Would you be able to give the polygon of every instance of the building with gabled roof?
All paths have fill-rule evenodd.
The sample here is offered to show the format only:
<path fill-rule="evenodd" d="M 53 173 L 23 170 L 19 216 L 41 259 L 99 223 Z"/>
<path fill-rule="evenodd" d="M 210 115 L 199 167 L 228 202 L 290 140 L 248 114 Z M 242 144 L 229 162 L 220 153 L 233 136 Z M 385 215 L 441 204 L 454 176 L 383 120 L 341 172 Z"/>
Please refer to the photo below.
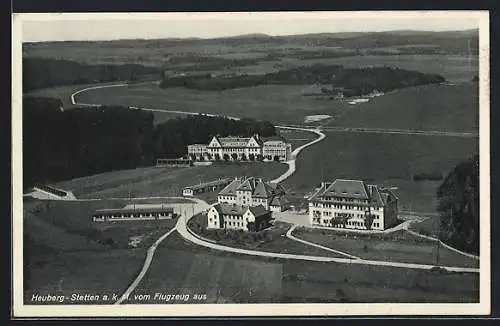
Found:
<path fill-rule="evenodd" d="M 259 231 L 270 226 L 271 216 L 271 212 L 262 206 L 245 206 L 234 204 L 219 203 L 209 208 L 207 215 L 207 229 L 231 229 L 249 231 Z"/>
<path fill-rule="evenodd" d="M 262 138 L 257 134 L 250 137 L 242 137 L 230 136 L 226 137 L 214 136 L 211 140 L 208 145 L 202 144 L 194 144 L 188 145 L 188 154 L 192 159 L 217 160 L 257 160 L 261 158 L 266 160 L 283 161 L 289 160 L 291 155 L 291 144 L 286 142 L 284 138 L 277 136 L 273 136 L 269 138 Z"/>
<path fill-rule="evenodd" d="M 253 207 L 261 205 L 266 209 L 280 212 L 286 210 L 288 206 L 287 202 L 284 198 L 285 192 L 279 184 L 273 184 L 266 182 L 261 178 L 249 177 L 244 177 L 240 178 L 236 178 L 218 193 L 218 203 L 235 204 L 245 206 L 253 206 Z"/>
<path fill-rule="evenodd" d="M 309 199 L 309 215 L 311 225 L 327 227 L 337 227 L 355 229 L 362 229 L 383 230 L 396 224 L 397 222 L 397 213 L 398 197 L 389 189 L 383 189 L 375 185 L 369 185 L 360 180 L 354 180 L 338 179 L 333 182 L 323 182 L 320 186 Z"/>

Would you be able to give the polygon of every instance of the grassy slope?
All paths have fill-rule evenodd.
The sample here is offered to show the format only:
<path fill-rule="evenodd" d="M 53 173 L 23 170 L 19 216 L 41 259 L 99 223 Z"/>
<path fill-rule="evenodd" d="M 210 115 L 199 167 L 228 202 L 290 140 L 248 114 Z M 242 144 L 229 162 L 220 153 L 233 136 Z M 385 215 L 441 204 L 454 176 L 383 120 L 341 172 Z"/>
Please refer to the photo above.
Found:
<path fill-rule="evenodd" d="M 327 138 L 321 142 L 309 148 L 299 155 L 297 166 L 297 170 L 285 183 L 290 187 L 298 191 L 309 191 L 320 184 L 322 180 L 331 180 L 338 178 L 364 179 L 375 183 L 401 187 L 397 190 L 400 195 L 400 206 L 426 212 L 432 212 L 435 208 L 435 192 L 438 182 L 415 182 L 411 180 L 413 173 L 429 172 L 436 171 L 446 173 L 462 160 L 467 158 L 477 151 L 477 140 L 465 138 L 416 136 L 400 135 L 337 133 L 327 133 Z"/>
<path fill-rule="evenodd" d="M 350 237 L 348 238 L 332 234 L 322 234 L 319 232 L 305 232 L 295 236 L 305 240 L 349 253 L 365 259 L 414 263 L 429 264 L 436 264 L 437 254 L 437 247 L 435 242 L 424 240 L 403 231 L 401 240 L 387 237 L 383 239 L 375 239 Z M 439 251 L 439 264 L 449 266 L 478 267 L 478 261 L 464 256 L 440 246 Z M 366 251 L 364 247 L 366 244 Z"/>
<path fill-rule="evenodd" d="M 150 292 L 150 289 L 158 290 L 169 289 L 173 292 L 181 292 L 181 287 L 186 287 L 192 291 L 201 288 L 208 296 L 207 302 L 216 302 L 219 297 L 212 284 L 216 284 L 222 298 L 219 302 L 228 302 L 229 296 L 239 292 L 235 288 L 240 288 L 239 294 L 235 298 L 244 302 L 267 302 L 271 299 L 276 299 L 276 294 L 280 289 L 279 302 L 336 302 L 340 301 L 338 289 L 345 293 L 343 298 L 351 302 L 477 302 L 479 282 L 478 275 L 470 274 L 436 274 L 423 271 L 395 268 L 295 261 L 289 261 L 259 258 L 214 251 L 186 242 L 175 232 L 160 245 L 151 268 L 136 292 Z M 245 279 L 239 275 L 242 264 L 252 274 Z M 259 296 L 251 296 L 248 290 L 249 285 L 253 287 Z M 234 264 L 227 263 L 219 257 L 230 257 Z M 281 271 L 281 277 L 278 281 L 275 275 Z M 267 281 L 261 277 L 266 277 L 272 281 Z M 192 268 L 197 265 L 198 271 Z M 250 263 L 258 261 L 257 265 Z"/>
<path fill-rule="evenodd" d="M 479 111 L 478 88 L 476 83 L 466 83 L 454 86 L 435 85 L 404 89 L 375 99 L 369 103 L 354 105 L 339 118 L 328 125 L 334 126 L 365 127 L 428 130 L 461 131 L 478 131 Z"/>
<path fill-rule="evenodd" d="M 270 302 L 281 294 L 281 281 L 282 268 L 280 264 L 230 257 L 220 257 L 205 253 L 195 253 L 159 248 L 154 261 L 145 277 L 133 294 L 143 293 L 190 294 L 191 298 L 195 294 L 207 294 L 207 300 L 200 303 Z M 160 302 L 153 300 L 147 303 Z M 131 301 L 137 303 L 146 303 L 135 301 Z"/>
<path fill-rule="evenodd" d="M 24 280 L 25 291 L 24 296 L 26 304 L 31 304 L 31 294 L 70 295 L 74 293 L 85 294 L 111 294 L 123 291 L 138 271 L 138 267 L 144 258 L 145 252 L 144 248 L 132 249 L 114 249 L 109 246 L 101 244 L 87 237 L 85 233 L 88 227 L 88 216 L 76 216 L 87 212 L 80 209 L 68 210 L 68 207 L 62 207 L 56 203 L 50 203 L 46 210 L 34 211 L 36 201 L 25 205 L 24 230 L 29 233 L 29 240 L 25 244 L 30 256 L 24 258 L 30 262 L 25 267 L 29 272 L 29 278 Z"/>
<path fill-rule="evenodd" d="M 216 179 L 220 177 L 231 177 L 245 175 L 260 176 L 264 178 L 273 178 L 278 176 L 286 170 L 286 164 L 270 162 L 268 163 L 258 162 L 251 163 L 217 163 L 211 166 L 204 166 L 185 168 L 156 168 L 156 167 L 114 172 L 91 176 L 60 183 L 58 185 L 64 189 L 74 190 L 76 195 L 81 198 L 90 197 L 95 198 L 96 196 L 102 198 L 118 196 L 127 197 L 130 193 L 132 197 L 155 196 L 180 196 L 183 187 L 199 183 L 201 181 L 208 181 Z"/>
<path fill-rule="evenodd" d="M 334 116 L 344 109 L 348 104 L 325 100 L 318 100 L 313 97 L 302 95 L 302 91 L 308 87 L 307 85 L 272 85 L 251 87 L 218 92 L 214 91 L 200 91 L 181 88 L 173 88 L 161 89 L 154 85 L 144 85 L 127 88 L 116 88 L 100 89 L 81 94 L 79 100 L 83 102 L 107 104 L 115 104 L 172 110 L 206 113 L 215 113 L 233 116 L 253 118 L 283 123 L 301 123 L 305 116 L 325 113 Z"/>

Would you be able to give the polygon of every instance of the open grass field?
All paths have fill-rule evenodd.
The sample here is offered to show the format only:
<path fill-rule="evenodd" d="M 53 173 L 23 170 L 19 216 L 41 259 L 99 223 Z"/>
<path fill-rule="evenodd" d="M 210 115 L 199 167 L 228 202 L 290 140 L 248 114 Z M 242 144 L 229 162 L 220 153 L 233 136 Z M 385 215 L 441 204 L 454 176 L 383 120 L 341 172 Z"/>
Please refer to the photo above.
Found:
<path fill-rule="evenodd" d="M 473 131 L 478 132 L 479 120 L 479 106 L 478 83 L 465 83 L 457 85 L 429 85 L 403 89 L 373 99 L 369 102 L 353 105 L 340 117 L 330 122 L 327 126 L 365 127 L 376 128 L 385 128 L 446 131 Z"/>
<path fill-rule="evenodd" d="M 314 262 L 291 261 L 283 263 L 283 294 L 282 299 L 284 303 L 301 302 L 340 302 L 363 303 L 411 303 L 442 302 L 454 303 L 479 301 L 479 279 L 478 274 L 461 274 L 457 273 L 439 274 L 428 271 L 372 266 L 337 264 Z"/>
<path fill-rule="evenodd" d="M 158 249 L 155 255 L 155 259 L 143 280 L 132 294 L 128 303 L 179 303 L 183 300 L 174 300 L 168 301 L 153 297 L 155 293 L 172 294 L 189 294 L 190 298 L 185 303 L 223 303 L 256 302 L 264 303 L 276 302 L 281 294 L 281 286 L 282 268 L 281 264 L 234 257 L 227 257 L 215 256 L 209 253 L 193 253 L 168 249 L 163 247 Z M 134 296 L 148 293 L 152 298 L 144 298 L 140 300 Z M 196 294 L 206 296 L 206 299 L 199 300 L 193 299 Z"/>
<path fill-rule="evenodd" d="M 270 85 L 220 91 L 201 91 L 183 88 L 172 88 L 162 89 L 155 85 L 135 85 L 128 87 L 98 89 L 82 93 L 77 96 L 77 100 L 86 103 L 112 104 L 169 110 L 174 110 L 203 113 L 213 113 L 231 116 L 254 118 L 260 120 L 267 120 L 277 123 L 302 123 L 307 115 L 325 114 L 336 116 L 348 107 L 347 103 L 338 102 L 326 99 L 319 99 L 313 96 L 303 96 L 303 91 L 307 91 L 308 85 Z"/>
<path fill-rule="evenodd" d="M 325 140 L 303 151 L 298 158 L 296 172 L 284 182 L 288 189 L 293 189 L 298 192 L 307 192 L 319 186 L 321 181 L 339 178 L 362 179 L 379 185 L 400 187 L 395 191 L 399 194 L 399 207 L 424 212 L 434 212 L 436 207 L 435 194 L 439 182 L 424 181 L 416 182 L 412 180 L 413 174 L 425 172 L 441 172 L 444 176 L 461 161 L 470 157 L 478 151 L 477 139 L 466 138 L 417 136 L 410 135 L 359 134 L 351 133 L 333 133 L 329 132 Z"/>
<path fill-rule="evenodd" d="M 432 264 L 448 266 L 473 267 L 479 267 L 478 261 L 459 254 L 442 246 L 438 246 L 437 242 L 417 237 L 403 230 L 389 234 L 379 235 L 352 235 L 354 234 L 343 235 L 334 231 L 328 231 L 324 232 L 317 230 L 306 229 L 302 230 L 298 230 L 292 234 L 301 239 L 354 255 L 364 259 L 389 261 L 411 263 Z"/>
<path fill-rule="evenodd" d="M 55 254 L 38 255 L 30 259 L 30 266 L 24 267 L 30 269 L 30 277 L 25 279 L 24 304 L 41 304 L 33 301 L 31 297 L 35 294 L 42 295 L 63 295 L 69 298 L 62 304 L 112 304 L 112 301 L 103 301 L 102 296 L 106 293 L 110 298 L 114 294 L 120 295 L 139 272 L 146 254 L 144 247 L 136 249 L 119 249 L 83 251 L 72 251 Z M 101 299 L 92 302 L 70 301 L 72 294 L 88 295 L 100 295 Z"/>
<path fill-rule="evenodd" d="M 405 302 L 409 303 L 426 302 L 479 302 L 479 278 L 477 274 L 445 273 L 385 267 L 295 261 L 246 256 L 214 251 L 186 242 L 175 232 L 163 241 L 156 252 L 154 261 L 145 277 L 136 290 L 137 293 L 150 293 L 153 297 L 155 292 L 202 292 L 207 294 L 207 303 L 222 302 L 243 302 L 248 303 L 271 302 L 292 303 L 307 302 L 311 303 L 326 302 Z M 242 280 L 238 275 L 240 265 L 249 270 L 245 273 L 246 279 Z M 226 274 L 226 270 L 235 272 L 226 280 L 221 276 Z M 265 275 L 273 280 L 272 286 L 264 279 L 259 279 Z M 220 288 L 220 294 L 213 290 L 212 282 Z M 249 287 L 253 288 L 252 292 L 259 295 L 250 295 Z M 277 281 L 276 274 L 281 272 L 281 278 Z M 236 294 L 235 299 L 228 298 L 232 294 Z M 201 260 L 198 264 L 194 265 L 194 260 Z M 222 257 L 231 259 L 226 262 Z M 193 270 L 195 265 L 200 270 Z M 201 281 L 194 279 L 200 277 Z M 234 264 L 229 263 L 234 260 Z"/>
<path fill-rule="evenodd" d="M 278 129 L 279 134 L 285 138 L 286 140 L 292 144 L 292 151 L 298 147 L 299 147 L 317 138 L 317 135 L 313 133 L 304 131 L 296 130 L 295 130 Z"/>
<path fill-rule="evenodd" d="M 413 231 L 417 232 L 421 234 L 433 237 L 438 237 L 439 231 L 439 218 L 437 217 L 428 217 L 428 218 L 420 222 L 415 222 L 410 224 L 409 229 Z"/>
<path fill-rule="evenodd" d="M 282 163 L 268 162 L 248 162 L 244 163 L 232 162 L 221 162 L 208 166 L 198 166 L 185 168 L 177 167 L 152 167 L 118 171 L 85 177 L 59 183 L 56 186 L 73 191 L 77 198 L 99 198 L 130 197 L 175 196 L 181 196 L 184 187 L 202 182 L 214 180 L 221 177 L 232 177 L 248 175 L 270 179 L 277 177 L 286 170 L 286 165 Z"/>

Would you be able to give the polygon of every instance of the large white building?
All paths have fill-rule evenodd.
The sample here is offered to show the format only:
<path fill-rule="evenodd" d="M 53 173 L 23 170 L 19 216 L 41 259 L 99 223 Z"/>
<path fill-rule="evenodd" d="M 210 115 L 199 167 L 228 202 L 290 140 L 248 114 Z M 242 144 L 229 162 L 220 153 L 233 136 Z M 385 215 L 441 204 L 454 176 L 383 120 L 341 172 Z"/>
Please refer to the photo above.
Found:
<path fill-rule="evenodd" d="M 271 212 L 262 206 L 244 206 L 233 204 L 222 204 L 220 203 L 210 207 L 207 213 L 207 229 L 213 229 L 217 228 L 226 229 L 232 229 L 248 231 L 259 231 L 270 226 Z"/>
<path fill-rule="evenodd" d="M 258 134 L 248 137 L 222 137 L 214 136 L 208 145 L 204 144 L 194 144 L 188 145 L 188 155 L 196 159 L 215 160 L 259 160 L 259 158 L 267 160 L 273 160 L 286 161 L 290 159 L 291 153 L 291 144 L 280 137 L 261 138 Z"/>
<path fill-rule="evenodd" d="M 397 224 L 398 198 L 390 189 L 382 189 L 375 185 L 369 185 L 362 181 L 358 180 L 350 180 L 338 179 L 333 182 L 323 182 L 321 185 L 309 199 L 309 216 L 311 225 L 315 226 L 330 227 L 336 227 L 354 229 L 362 229 L 383 230 Z"/>
<path fill-rule="evenodd" d="M 285 196 L 285 192 L 279 184 L 276 185 L 266 182 L 261 178 L 247 177 L 236 178 L 218 193 L 218 203 L 225 204 L 233 204 L 243 206 L 252 206 L 250 207 L 262 206 L 267 210 L 279 212 L 286 210 L 288 206 L 288 202 Z"/>

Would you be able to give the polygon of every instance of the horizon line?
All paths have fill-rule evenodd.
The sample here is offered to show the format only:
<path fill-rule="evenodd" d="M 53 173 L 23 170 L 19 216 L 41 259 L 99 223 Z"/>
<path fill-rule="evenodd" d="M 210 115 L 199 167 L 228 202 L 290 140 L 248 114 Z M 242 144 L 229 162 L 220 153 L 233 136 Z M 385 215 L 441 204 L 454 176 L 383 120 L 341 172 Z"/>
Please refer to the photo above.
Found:
<path fill-rule="evenodd" d="M 175 37 L 158 37 L 146 38 L 148 37 L 134 38 L 126 37 L 122 38 L 100 39 L 85 39 L 63 40 L 52 40 L 30 41 L 22 41 L 22 43 L 53 43 L 76 42 L 102 42 L 125 41 L 143 41 L 166 40 L 198 40 L 202 41 L 207 40 L 213 40 L 235 38 L 249 36 L 274 38 L 285 37 L 331 34 L 333 35 L 338 34 L 366 34 L 385 33 L 406 32 L 429 33 L 442 33 L 465 32 L 471 32 L 475 31 L 479 32 L 479 28 L 467 28 L 463 29 L 438 30 L 400 29 L 393 29 L 373 31 L 364 31 L 354 30 L 350 31 L 328 32 L 329 31 L 321 32 L 290 34 L 283 34 L 275 35 L 264 33 L 247 33 L 223 36 L 199 37 L 195 36 Z"/>

